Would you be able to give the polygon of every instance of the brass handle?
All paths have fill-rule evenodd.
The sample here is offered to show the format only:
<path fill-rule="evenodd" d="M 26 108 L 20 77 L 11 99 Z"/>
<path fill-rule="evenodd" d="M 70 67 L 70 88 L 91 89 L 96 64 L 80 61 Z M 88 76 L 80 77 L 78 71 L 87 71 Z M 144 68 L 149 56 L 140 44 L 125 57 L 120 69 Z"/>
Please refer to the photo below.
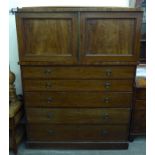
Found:
<path fill-rule="evenodd" d="M 50 120 L 52 118 L 53 114 L 51 113 L 47 113 L 47 116 Z"/>
<path fill-rule="evenodd" d="M 52 102 L 52 98 L 50 97 L 48 97 L 47 102 L 50 103 Z"/>
<path fill-rule="evenodd" d="M 51 69 L 45 69 L 44 73 L 46 74 L 50 74 L 51 73 Z"/>
<path fill-rule="evenodd" d="M 107 69 L 106 72 L 106 76 L 108 76 L 108 77 L 112 75 L 112 73 L 111 69 Z"/>
<path fill-rule="evenodd" d="M 105 97 L 104 99 L 104 103 L 109 103 L 110 100 L 109 97 Z"/>
<path fill-rule="evenodd" d="M 106 89 L 109 89 L 111 85 L 111 83 L 109 82 L 105 82 L 104 85 Z"/>
<path fill-rule="evenodd" d="M 108 131 L 106 130 L 102 130 L 101 133 L 102 136 L 104 136 L 108 134 Z"/>
<path fill-rule="evenodd" d="M 51 88 L 52 84 L 48 82 L 45 84 L 46 89 L 47 88 Z"/>
<path fill-rule="evenodd" d="M 105 120 L 109 118 L 109 114 L 107 113 L 103 113 L 103 119 Z"/>
<path fill-rule="evenodd" d="M 54 133 L 54 131 L 53 130 L 49 130 L 47 131 L 49 135 L 53 135 Z"/>

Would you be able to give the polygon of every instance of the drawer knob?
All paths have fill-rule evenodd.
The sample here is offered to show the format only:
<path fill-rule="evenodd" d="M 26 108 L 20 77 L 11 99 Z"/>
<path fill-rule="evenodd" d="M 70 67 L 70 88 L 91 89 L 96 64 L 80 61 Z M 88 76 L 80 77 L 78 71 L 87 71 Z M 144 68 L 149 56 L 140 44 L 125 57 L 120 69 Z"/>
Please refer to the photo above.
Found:
<path fill-rule="evenodd" d="M 50 103 L 52 102 L 52 98 L 50 97 L 48 97 L 47 102 Z"/>
<path fill-rule="evenodd" d="M 104 103 L 109 103 L 110 101 L 109 97 L 105 97 L 104 99 Z"/>
<path fill-rule="evenodd" d="M 109 82 L 105 82 L 104 85 L 106 89 L 109 89 L 111 85 L 111 83 Z"/>
<path fill-rule="evenodd" d="M 52 84 L 48 82 L 45 84 L 46 89 L 47 88 L 51 88 L 52 86 Z"/>
<path fill-rule="evenodd" d="M 107 69 L 106 72 L 106 76 L 110 77 L 112 74 L 112 73 L 111 69 Z"/>
<path fill-rule="evenodd" d="M 51 135 L 55 134 L 54 133 L 54 131 L 52 130 L 48 130 L 48 134 Z"/>
<path fill-rule="evenodd" d="M 51 69 L 45 69 L 44 73 L 46 74 L 50 74 L 51 73 Z"/>
<path fill-rule="evenodd" d="M 47 116 L 50 120 L 52 118 L 53 114 L 51 113 L 47 113 Z"/>
<path fill-rule="evenodd" d="M 108 134 L 108 131 L 106 130 L 102 130 L 101 133 L 102 136 L 104 136 Z"/>
<path fill-rule="evenodd" d="M 103 113 L 103 119 L 105 120 L 109 118 L 109 114 L 107 113 Z"/>

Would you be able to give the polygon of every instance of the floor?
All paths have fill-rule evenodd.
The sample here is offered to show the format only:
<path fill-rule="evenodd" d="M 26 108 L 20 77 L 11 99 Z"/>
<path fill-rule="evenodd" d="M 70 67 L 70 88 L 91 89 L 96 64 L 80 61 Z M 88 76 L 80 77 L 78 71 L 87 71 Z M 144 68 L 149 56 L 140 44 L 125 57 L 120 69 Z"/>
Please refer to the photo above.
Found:
<path fill-rule="evenodd" d="M 36 149 L 29 149 L 25 148 L 25 144 L 23 143 L 19 146 L 18 153 L 18 155 L 146 155 L 146 142 L 145 137 L 136 137 L 133 143 L 132 141 L 129 145 L 129 149 L 127 150 L 56 150 Z M 13 154 L 11 150 L 9 155 L 13 155 Z"/>

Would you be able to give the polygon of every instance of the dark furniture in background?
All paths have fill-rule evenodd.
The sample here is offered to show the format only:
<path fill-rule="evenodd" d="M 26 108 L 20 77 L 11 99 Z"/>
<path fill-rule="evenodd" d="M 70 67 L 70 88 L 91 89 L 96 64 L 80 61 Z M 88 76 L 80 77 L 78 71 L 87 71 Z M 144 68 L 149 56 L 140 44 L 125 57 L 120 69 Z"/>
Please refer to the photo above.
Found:
<path fill-rule="evenodd" d="M 128 148 L 128 139 L 131 115 L 131 111 L 133 100 L 133 89 L 135 77 L 136 66 L 139 59 L 140 43 L 140 33 L 142 14 L 141 9 L 121 8 L 83 7 L 84 8 L 72 7 L 63 7 L 59 8 L 55 7 L 34 7 L 19 9 L 16 13 L 16 19 L 20 61 L 24 96 L 27 119 L 27 133 L 28 139 L 27 143 L 29 147 L 76 148 L 112 148 Z"/>
<path fill-rule="evenodd" d="M 140 58 L 140 63 L 141 63 L 145 64 L 146 62 L 146 0 L 136 0 L 136 2 L 135 7 L 140 8 L 143 10 L 143 17 L 141 29 L 141 43 Z"/>
<path fill-rule="evenodd" d="M 18 146 L 20 142 L 21 142 L 23 138 L 25 133 L 24 126 L 22 122 L 22 120 L 24 116 L 23 102 L 22 102 L 21 98 L 19 98 L 16 94 L 16 92 L 14 84 L 15 79 L 15 75 L 14 73 L 10 71 L 9 74 L 9 148 L 13 150 L 14 154 L 17 154 L 18 150 Z"/>
<path fill-rule="evenodd" d="M 146 134 L 146 73 L 146 65 L 142 64 L 137 67 L 137 71 L 135 83 L 135 95 L 133 109 L 132 116 L 131 127 L 131 131 L 129 140 L 132 141 L 133 141 L 135 136 L 147 135 Z"/>

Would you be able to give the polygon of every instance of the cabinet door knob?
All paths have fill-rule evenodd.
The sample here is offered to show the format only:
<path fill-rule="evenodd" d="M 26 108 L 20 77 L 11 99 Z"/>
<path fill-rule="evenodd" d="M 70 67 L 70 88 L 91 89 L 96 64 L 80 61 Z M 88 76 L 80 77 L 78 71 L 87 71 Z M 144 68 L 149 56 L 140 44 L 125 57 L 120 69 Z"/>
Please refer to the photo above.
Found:
<path fill-rule="evenodd" d="M 49 135 L 53 135 L 54 133 L 54 131 L 53 130 L 49 130 L 47 131 Z"/>
<path fill-rule="evenodd" d="M 109 103 L 110 101 L 109 97 L 105 97 L 104 99 L 104 103 Z"/>
<path fill-rule="evenodd" d="M 111 83 L 109 82 L 105 82 L 104 85 L 106 89 L 109 89 L 111 85 Z"/>
<path fill-rule="evenodd" d="M 110 77 L 112 74 L 112 70 L 110 69 L 106 69 L 106 76 Z"/>
<path fill-rule="evenodd" d="M 108 131 L 104 129 L 104 130 L 101 131 L 101 135 L 104 136 L 108 134 Z"/>
<path fill-rule="evenodd" d="M 47 113 L 47 116 L 50 120 L 52 118 L 53 114 L 51 113 Z"/>
<path fill-rule="evenodd" d="M 52 102 L 52 98 L 50 97 L 48 97 L 47 102 L 50 103 Z"/>
<path fill-rule="evenodd" d="M 105 120 L 109 118 L 109 114 L 107 113 L 103 113 L 103 119 Z"/>
<path fill-rule="evenodd" d="M 52 84 L 48 82 L 45 84 L 46 89 L 47 88 L 51 88 L 52 86 Z"/>
<path fill-rule="evenodd" d="M 44 70 L 45 75 L 46 74 L 50 74 L 51 73 L 51 69 L 48 68 Z"/>

